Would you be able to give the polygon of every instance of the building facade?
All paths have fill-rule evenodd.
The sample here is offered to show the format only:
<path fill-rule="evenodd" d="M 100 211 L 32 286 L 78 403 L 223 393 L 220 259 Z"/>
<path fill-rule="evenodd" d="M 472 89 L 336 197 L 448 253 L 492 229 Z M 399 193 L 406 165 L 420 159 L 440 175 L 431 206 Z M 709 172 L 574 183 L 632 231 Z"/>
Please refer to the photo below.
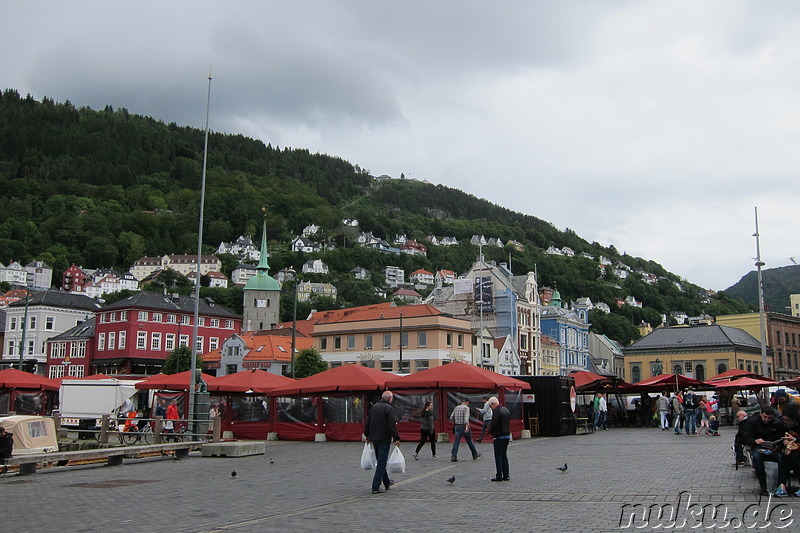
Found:
<path fill-rule="evenodd" d="M 52 379 L 67 377 L 82 378 L 91 374 L 91 364 L 93 360 L 96 317 L 94 317 L 60 334 L 50 338 L 46 342 L 47 364 L 46 376 Z"/>
<path fill-rule="evenodd" d="M 169 269 L 173 270 L 193 280 L 195 279 L 194 273 L 198 271 L 196 255 L 165 255 L 161 257 L 144 257 L 136 261 L 129 271 L 135 276 L 137 280 L 141 281 L 157 271 Z M 199 274 L 204 275 L 214 271 L 221 271 L 222 265 L 220 260 L 214 255 L 201 255 Z"/>
<path fill-rule="evenodd" d="M 663 373 L 677 373 L 703 381 L 734 368 L 763 375 L 760 342 L 744 330 L 728 326 L 716 324 L 709 325 L 666 327 L 658 328 L 645 337 L 622 349 L 629 383 L 635 383 Z"/>
<path fill-rule="evenodd" d="M 449 316 L 426 304 L 397 307 L 389 304 L 333 311 L 328 317 L 323 316 L 315 323 L 312 335 L 315 347 L 331 367 L 347 363 L 356 363 L 389 372 L 406 373 L 415 372 L 454 361 L 470 362 L 472 350 L 472 332 L 468 321 Z"/>
<path fill-rule="evenodd" d="M 244 311 L 242 331 L 250 331 L 272 329 L 279 323 L 280 299 L 281 287 L 280 283 L 269 275 L 266 229 L 265 221 L 262 235 L 261 258 L 256 268 L 256 273 L 244 286 L 244 300 L 243 305 Z"/>
<path fill-rule="evenodd" d="M 800 318 L 780 313 L 766 312 L 765 317 L 767 345 L 770 349 L 768 355 L 768 363 L 774 370 L 774 375 L 769 376 L 776 380 L 788 380 L 800 377 L 800 362 L 797 358 L 800 354 Z M 748 314 L 728 315 L 719 316 L 715 319 L 717 324 L 739 328 L 747 332 L 756 339 L 761 340 L 760 313 L 746 313 Z"/>

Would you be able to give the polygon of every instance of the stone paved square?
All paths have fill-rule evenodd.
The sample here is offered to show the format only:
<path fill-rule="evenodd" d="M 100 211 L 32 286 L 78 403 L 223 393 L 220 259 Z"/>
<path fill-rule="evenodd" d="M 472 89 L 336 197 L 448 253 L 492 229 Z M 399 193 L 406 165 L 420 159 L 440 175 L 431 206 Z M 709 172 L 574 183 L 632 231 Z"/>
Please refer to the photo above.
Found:
<path fill-rule="evenodd" d="M 516 440 L 510 446 L 511 482 L 489 483 L 495 471 L 491 443 L 477 445 L 484 456 L 474 462 L 462 451 L 460 463 L 450 463 L 448 443 L 439 443 L 440 459 L 432 459 L 428 448 L 422 448 L 419 462 L 410 457 L 416 443 L 401 443 L 407 464 L 406 474 L 392 474 L 397 484 L 385 494 L 371 495 L 370 486 L 372 471 L 359 470 L 362 443 L 267 442 L 266 455 L 237 458 L 201 458 L 198 452 L 178 462 L 170 459 L 127 460 L 120 467 L 93 466 L 43 469 L 31 476 L 0 475 L 3 520 L 7 531 L 44 532 L 145 531 L 149 532 L 352 531 L 358 530 L 441 531 L 626 531 L 636 527 L 620 528 L 623 505 L 677 505 L 680 492 L 692 495 L 691 503 L 724 505 L 729 518 L 742 516 L 746 509 L 767 509 L 766 499 L 760 504 L 753 469 L 731 467 L 734 428 L 724 427 L 722 437 L 688 437 L 653 428 L 612 429 L 587 435 Z M 800 497 L 771 500 L 771 511 L 796 512 L 788 531 L 800 529 Z M 744 530 L 734 519 L 726 528 L 719 518 L 709 530 Z M 570 466 L 565 474 L 555 469 L 566 462 Z M 451 486 L 445 480 L 454 474 L 457 478 Z"/>

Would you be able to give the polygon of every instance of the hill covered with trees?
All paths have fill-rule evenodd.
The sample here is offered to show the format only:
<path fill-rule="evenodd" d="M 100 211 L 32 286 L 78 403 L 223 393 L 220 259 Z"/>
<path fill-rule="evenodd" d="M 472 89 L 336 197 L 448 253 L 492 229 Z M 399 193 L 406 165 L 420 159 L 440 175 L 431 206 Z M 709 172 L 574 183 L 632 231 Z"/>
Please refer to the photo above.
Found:
<path fill-rule="evenodd" d="M 626 344 L 637 337 L 635 326 L 644 320 L 656 327 L 664 316 L 677 310 L 691 315 L 747 312 L 750 306 L 723 293 L 714 296 L 647 259 L 620 254 L 615 248 L 588 242 L 569 229 L 562 231 L 534 216 L 521 214 L 452 188 L 409 179 L 376 179 L 365 169 L 337 157 L 272 146 L 240 135 L 212 133 L 209 138 L 204 237 L 204 253 L 214 253 L 219 243 L 248 234 L 258 241 L 265 216 L 272 272 L 291 265 L 297 269 L 307 260 L 320 254 L 291 253 L 287 244 L 309 224 L 321 226 L 321 238 L 337 245 L 323 256 L 331 274 L 309 276 L 310 281 L 331 281 L 339 289 L 339 301 L 315 301 L 297 308 L 300 317 L 311 307 L 360 305 L 377 301 L 373 289 L 384 266 L 395 265 L 410 273 L 417 269 L 466 271 L 476 258 L 479 248 L 468 243 L 474 234 L 523 244 L 523 251 L 511 246 L 482 248 L 487 260 L 510 263 L 513 273 L 538 272 L 540 285 L 557 288 L 566 302 L 582 296 L 609 303 L 614 312 L 606 317 L 593 312 L 594 329 Z M 0 97 L 0 225 L 0 255 L 3 261 L 45 261 L 59 274 L 72 263 L 90 268 L 111 267 L 124 271 L 139 257 L 196 252 L 203 142 L 203 131 L 108 107 L 99 111 L 45 98 L 40 101 L 7 88 Z M 390 254 L 354 246 L 353 235 L 341 222 L 343 218 L 358 219 L 360 229 L 391 242 L 399 234 L 426 244 L 426 235 L 458 238 L 458 246 L 428 246 L 428 257 Z M 646 283 L 636 273 L 623 280 L 600 272 L 597 261 L 600 255 L 659 277 L 658 283 Z M 372 282 L 353 279 L 347 272 L 358 265 L 372 272 Z M 548 255 L 543 252 L 550 246 L 573 248 L 576 257 Z M 643 304 L 643 308 L 613 305 L 614 299 L 631 295 Z M 235 290 L 223 296 L 218 288 L 215 300 L 236 302 Z M 222 257 L 227 275 L 236 264 L 232 257 Z M 578 256 L 584 251 L 596 260 Z"/>

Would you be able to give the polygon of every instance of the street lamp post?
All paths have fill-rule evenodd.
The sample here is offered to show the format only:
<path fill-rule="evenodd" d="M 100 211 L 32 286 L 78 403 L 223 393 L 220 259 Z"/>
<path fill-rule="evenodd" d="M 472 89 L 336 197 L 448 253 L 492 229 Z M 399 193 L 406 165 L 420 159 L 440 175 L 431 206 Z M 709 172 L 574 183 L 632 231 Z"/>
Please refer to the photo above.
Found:
<path fill-rule="evenodd" d="M 403 314 L 401 310 L 399 317 L 399 360 L 398 373 L 402 373 L 403 369 Z"/>
<path fill-rule="evenodd" d="M 297 308 L 298 286 L 299 281 L 294 270 L 292 270 L 294 279 L 294 288 L 293 311 L 293 322 L 292 329 L 291 348 L 290 369 L 291 377 L 295 379 L 295 363 L 296 341 L 296 322 Z"/>
<path fill-rule="evenodd" d="M 25 352 L 27 351 L 26 346 L 26 335 L 28 324 L 29 296 L 29 290 L 26 289 L 25 305 L 24 312 L 22 328 L 22 333 L 20 345 L 19 370 L 22 371 L 23 369 L 23 363 Z"/>
<path fill-rule="evenodd" d="M 770 374 L 767 370 L 767 354 L 766 331 L 766 323 L 762 271 L 762 267 L 766 264 L 761 260 L 758 224 L 757 207 L 755 209 L 755 232 L 753 235 L 756 240 L 756 250 L 757 254 L 756 259 L 758 290 L 759 309 L 761 341 L 761 355 L 762 363 L 761 374 L 770 378 Z"/>

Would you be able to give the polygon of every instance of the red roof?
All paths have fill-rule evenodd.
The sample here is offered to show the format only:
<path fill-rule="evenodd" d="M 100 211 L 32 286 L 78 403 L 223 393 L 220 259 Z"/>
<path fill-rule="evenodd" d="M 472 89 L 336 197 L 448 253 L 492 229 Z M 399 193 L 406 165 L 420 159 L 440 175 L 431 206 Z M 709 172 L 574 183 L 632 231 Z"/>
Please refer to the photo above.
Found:
<path fill-rule="evenodd" d="M 355 364 L 345 364 L 326 371 L 304 378 L 269 391 L 269 396 L 290 396 L 304 393 L 321 392 L 385 390 L 386 386 L 386 381 L 395 375 L 371 368 Z"/>
<path fill-rule="evenodd" d="M 768 379 L 762 378 L 743 377 L 735 380 L 717 381 L 709 383 L 719 389 L 726 388 L 757 389 L 769 386 L 777 385 L 777 382 Z"/>
<path fill-rule="evenodd" d="M 666 387 L 672 388 L 673 387 L 684 388 L 690 386 L 695 387 L 704 385 L 699 381 L 680 374 L 661 374 L 659 375 L 630 385 L 628 386 L 634 389 L 663 389 Z"/>
<path fill-rule="evenodd" d="M 529 385 L 525 382 L 462 362 L 454 362 L 448 364 L 435 367 L 405 376 L 391 378 L 386 384 L 388 388 L 402 389 L 439 387 L 448 388 L 494 389 L 500 387 L 530 389 Z"/>
<path fill-rule="evenodd" d="M 60 388 L 60 381 L 33 374 L 12 368 L 9 368 L 4 370 L 0 371 L 0 389 L 24 389 L 43 390 L 58 391 Z"/>
<path fill-rule="evenodd" d="M 259 369 L 251 369 L 220 377 L 215 379 L 213 384 L 209 384 L 209 391 L 214 392 L 249 392 L 265 394 L 278 387 L 292 383 L 296 383 L 293 379 L 275 374 Z"/>
<path fill-rule="evenodd" d="M 244 364 L 260 361 L 291 361 L 291 336 L 261 334 L 257 331 L 251 331 L 240 334 L 248 350 L 243 359 Z M 303 336 L 295 336 L 295 348 L 297 353 L 313 346 L 313 340 Z M 220 361 L 222 347 L 203 355 L 203 362 L 207 363 Z"/>
<path fill-rule="evenodd" d="M 191 376 L 191 371 L 185 371 L 183 372 L 169 375 L 160 373 L 150 377 L 136 384 L 135 387 L 138 389 L 173 390 L 188 390 Z M 212 385 L 217 378 L 203 373 L 202 378 L 209 387 Z"/>

